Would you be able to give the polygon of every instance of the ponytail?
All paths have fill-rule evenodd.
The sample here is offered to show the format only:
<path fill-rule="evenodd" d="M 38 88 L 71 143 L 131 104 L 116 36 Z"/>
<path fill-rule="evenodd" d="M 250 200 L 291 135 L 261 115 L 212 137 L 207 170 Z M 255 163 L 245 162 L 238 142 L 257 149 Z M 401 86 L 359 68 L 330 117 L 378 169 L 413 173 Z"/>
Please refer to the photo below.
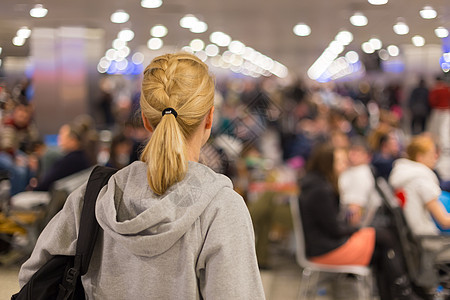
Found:
<path fill-rule="evenodd" d="M 176 120 L 175 116 L 167 115 L 162 117 L 161 121 L 155 129 L 150 140 L 147 144 L 142 153 L 141 160 L 148 164 L 147 174 L 148 182 L 152 190 L 157 194 L 161 195 L 173 184 L 183 179 L 187 171 L 188 162 L 186 144 L 185 139 Z"/>
<path fill-rule="evenodd" d="M 195 131 L 203 119 L 212 107 L 214 98 L 214 83 L 208 72 L 208 67 L 195 56 L 187 53 L 179 53 L 177 54 L 169 54 L 157 57 L 149 64 L 144 73 L 140 103 L 143 116 L 149 123 L 154 130 L 152 135 L 141 155 L 141 160 L 147 164 L 147 177 L 149 185 L 156 194 L 161 195 L 172 185 L 180 181 L 185 177 L 188 167 L 187 141 Z"/>

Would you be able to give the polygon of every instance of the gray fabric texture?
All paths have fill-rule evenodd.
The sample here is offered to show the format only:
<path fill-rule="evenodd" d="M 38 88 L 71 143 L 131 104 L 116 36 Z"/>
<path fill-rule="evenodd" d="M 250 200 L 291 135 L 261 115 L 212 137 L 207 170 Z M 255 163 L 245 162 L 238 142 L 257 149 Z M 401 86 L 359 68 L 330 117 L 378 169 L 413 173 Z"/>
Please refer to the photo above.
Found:
<path fill-rule="evenodd" d="M 88 299 L 265 299 L 255 254 L 253 228 L 245 202 L 232 188 L 232 183 L 227 177 L 216 173 L 202 164 L 190 162 L 185 178 L 171 187 L 164 195 L 159 196 L 153 193 L 147 183 L 146 166 L 143 162 L 136 162 L 117 172 L 99 194 L 96 207 L 96 216 L 103 230 L 99 235 L 88 272 L 82 279 Z M 62 211 L 58 213 L 41 234 L 31 258 L 22 266 L 19 277 L 21 287 L 53 254 L 74 255 L 83 195 L 86 188 L 85 184 L 70 195 Z"/>

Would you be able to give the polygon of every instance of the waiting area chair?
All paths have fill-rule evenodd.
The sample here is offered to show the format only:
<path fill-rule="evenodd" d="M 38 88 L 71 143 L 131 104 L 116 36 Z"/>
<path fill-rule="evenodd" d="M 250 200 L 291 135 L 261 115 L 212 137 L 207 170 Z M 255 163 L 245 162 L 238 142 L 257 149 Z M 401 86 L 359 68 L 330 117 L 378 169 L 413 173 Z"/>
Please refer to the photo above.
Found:
<path fill-rule="evenodd" d="M 338 266 L 313 263 L 307 259 L 305 251 L 305 240 L 299 205 L 297 197 L 290 197 L 290 205 L 293 222 L 294 233 L 296 242 L 296 259 L 299 266 L 303 268 L 298 297 L 299 300 L 307 300 L 314 299 L 314 297 L 317 293 L 318 282 L 320 273 L 337 274 L 353 274 L 357 280 L 358 285 L 358 299 L 372 299 L 372 282 L 371 271 L 369 267 L 354 265 L 344 265 Z"/>

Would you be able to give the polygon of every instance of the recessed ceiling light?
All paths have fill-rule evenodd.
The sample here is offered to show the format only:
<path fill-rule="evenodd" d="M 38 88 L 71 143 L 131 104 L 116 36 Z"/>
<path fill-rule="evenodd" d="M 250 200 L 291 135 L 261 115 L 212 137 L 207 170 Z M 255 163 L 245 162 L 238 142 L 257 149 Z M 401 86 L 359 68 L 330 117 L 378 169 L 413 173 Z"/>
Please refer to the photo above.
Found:
<path fill-rule="evenodd" d="M 166 26 L 158 24 L 158 25 L 153 26 L 150 31 L 150 34 L 154 37 L 160 38 L 166 36 L 168 32 L 168 30 Z"/>
<path fill-rule="evenodd" d="M 398 56 L 399 54 L 399 48 L 395 45 L 389 45 L 387 48 L 387 50 L 389 54 L 390 55 L 394 57 Z"/>
<path fill-rule="evenodd" d="M 383 5 L 389 2 L 387 1 L 389 0 L 368 0 L 369 3 L 373 5 Z"/>
<path fill-rule="evenodd" d="M 31 33 L 31 30 L 26 26 L 21 27 L 17 32 L 16 35 L 19 37 L 25 38 L 25 39 L 30 37 Z"/>
<path fill-rule="evenodd" d="M 13 38 L 12 43 L 16 46 L 23 46 L 25 42 L 26 39 L 21 37 L 16 36 L 16 37 Z"/>
<path fill-rule="evenodd" d="M 364 26 L 368 24 L 368 20 L 366 16 L 360 12 L 356 12 L 355 14 L 350 17 L 350 21 L 352 25 L 357 26 Z"/>
<path fill-rule="evenodd" d="M 199 21 L 195 16 L 191 14 L 187 14 L 181 18 L 179 23 L 181 27 L 189 29 L 192 28 L 193 25 Z"/>
<path fill-rule="evenodd" d="M 135 36 L 134 32 L 130 29 L 122 29 L 118 34 L 118 39 L 122 40 L 123 41 L 127 42 L 131 41 L 134 37 Z"/>
<path fill-rule="evenodd" d="M 124 11 L 125 10 L 118 10 L 112 14 L 110 18 L 111 22 L 116 23 L 124 23 L 128 21 L 129 19 L 129 14 Z"/>
<path fill-rule="evenodd" d="M 376 38 L 372 38 L 368 41 L 375 50 L 378 50 L 382 48 L 382 43 L 380 39 Z"/>
<path fill-rule="evenodd" d="M 310 35 L 311 31 L 311 27 L 304 23 L 299 23 L 295 25 L 293 29 L 294 34 L 298 36 L 306 36 Z"/>
<path fill-rule="evenodd" d="M 335 39 L 343 45 L 345 46 L 349 44 L 353 41 L 353 35 L 351 32 L 343 30 L 344 31 L 340 31 L 336 36 Z"/>
<path fill-rule="evenodd" d="M 205 43 L 200 39 L 195 39 L 191 41 L 189 45 L 192 49 L 194 51 L 198 51 L 203 50 L 203 49 L 205 45 Z"/>
<path fill-rule="evenodd" d="M 147 47 L 151 50 L 156 50 L 160 49 L 163 45 L 163 43 L 162 39 L 158 38 L 150 38 L 147 43 Z"/>
<path fill-rule="evenodd" d="M 420 16 L 425 19 L 431 19 L 436 18 L 437 14 L 437 12 L 430 6 L 426 6 L 421 10 L 420 11 Z"/>
<path fill-rule="evenodd" d="M 351 64 L 358 62 L 359 58 L 359 54 L 358 56 L 357 52 L 353 51 L 350 51 L 345 54 L 345 57 L 349 63 L 353 63 Z"/>
<path fill-rule="evenodd" d="M 202 33 L 207 31 L 208 27 L 208 26 L 205 22 L 201 21 L 197 21 L 190 27 L 190 31 L 194 33 Z"/>
<path fill-rule="evenodd" d="M 418 35 L 416 35 L 412 37 L 412 40 L 411 38 L 413 44 L 418 47 L 421 47 L 425 45 L 425 40 L 422 36 Z"/>
<path fill-rule="evenodd" d="M 141 2 L 141 6 L 145 8 L 157 8 L 161 6 L 162 4 L 162 0 L 142 0 Z"/>
<path fill-rule="evenodd" d="M 145 57 L 144 56 L 141 52 L 137 52 L 133 54 L 132 59 L 133 63 L 138 64 L 142 64 L 144 60 Z"/>
<path fill-rule="evenodd" d="M 442 38 L 446 38 L 449 34 L 448 30 L 445 28 L 441 26 L 437 28 L 434 31 L 437 37 Z"/>
<path fill-rule="evenodd" d="M 368 54 L 374 53 L 375 51 L 375 50 L 372 45 L 368 42 L 364 42 L 361 47 L 364 52 Z"/>
<path fill-rule="evenodd" d="M 41 4 L 36 4 L 30 11 L 30 16 L 37 18 L 41 18 L 46 16 L 48 12 L 48 10 Z"/>
<path fill-rule="evenodd" d="M 408 33 L 409 33 L 409 28 L 407 24 L 401 21 L 398 21 L 393 27 L 394 32 L 399 35 L 404 35 Z"/>

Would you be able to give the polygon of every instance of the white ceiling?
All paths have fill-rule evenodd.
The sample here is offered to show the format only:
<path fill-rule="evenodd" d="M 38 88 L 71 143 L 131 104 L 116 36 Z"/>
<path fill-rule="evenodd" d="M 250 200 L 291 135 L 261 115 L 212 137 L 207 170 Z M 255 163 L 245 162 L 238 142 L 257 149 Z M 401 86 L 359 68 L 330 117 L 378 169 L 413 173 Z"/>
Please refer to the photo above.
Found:
<path fill-rule="evenodd" d="M 345 50 L 360 50 L 360 44 L 375 36 L 382 40 L 384 46 L 391 44 L 411 44 L 411 37 L 417 34 L 422 35 L 428 44 L 440 44 L 440 40 L 434 35 L 434 29 L 440 25 L 450 29 L 450 0 L 390 0 L 388 4 L 374 7 L 365 0 L 310 0 L 306 1 L 282 0 L 229 0 L 225 1 L 213 0 L 165 0 L 160 8 L 154 9 L 141 8 L 139 0 L 43 0 L 42 2 L 49 11 L 45 18 L 37 19 L 30 16 L 29 11 L 37 1 L 19 0 L 0 0 L 0 45 L 3 49 L 0 57 L 28 55 L 29 47 L 28 42 L 22 47 L 13 46 L 11 41 L 20 27 L 25 25 L 31 28 L 40 27 L 82 26 L 92 28 L 103 28 L 105 32 L 105 50 L 110 47 L 120 28 L 128 27 L 135 31 L 135 38 L 128 44 L 132 50 L 141 45 L 145 45 L 150 36 L 149 30 L 153 25 L 163 24 L 169 28 L 169 34 L 163 38 L 165 45 L 185 46 L 194 38 L 200 38 L 209 44 L 209 35 L 214 31 L 221 31 L 268 56 L 284 64 L 292 70 L 304 72 L 322 52 L 342 28 L 353 32 L 354 40 Z M 179 19 L 187 13 L 193 14 L 208 24 L 208 32 L 201 34 L 195 34 L 179 26 Z M 130 20 L 124 24 L 112 24 L 109 16 L 117 9 L 122 9 L 130 13 Z M 369 20 L 367 27 L 353 27 L 348 19 L 356 11 L 362 11 Z M 305 22 L 312 28 L 312 34 L 307 37 L 296 37 L 291 30 L 297 22 Z M 396 35 L 392 28 L 398 17 L 403 17 L 410 28 L 409 34 L 402 36 Z M 430 20 L 422 19 L 418 14 L 423 5 L 430 5 L 438 11 L 438 18 Z"/>

